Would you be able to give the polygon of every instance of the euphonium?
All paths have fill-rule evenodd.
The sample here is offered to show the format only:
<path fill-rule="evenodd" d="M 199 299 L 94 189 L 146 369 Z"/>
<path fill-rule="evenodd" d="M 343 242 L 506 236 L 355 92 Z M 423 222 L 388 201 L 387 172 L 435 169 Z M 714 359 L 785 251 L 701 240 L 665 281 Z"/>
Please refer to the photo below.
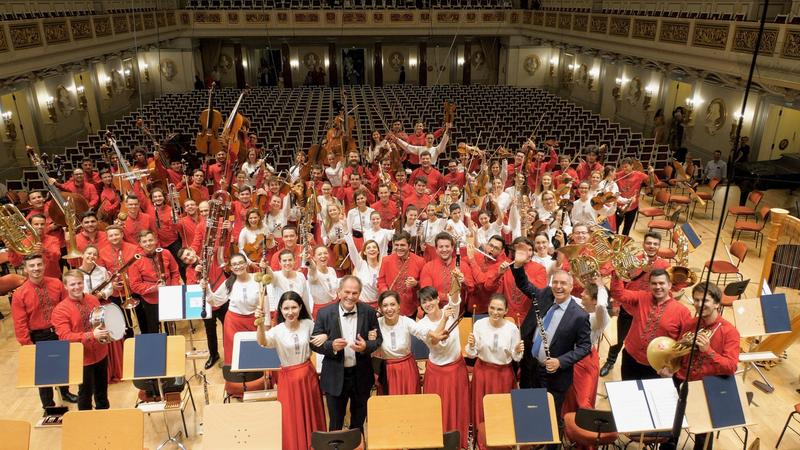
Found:
<path fill-rule="evenodd" d="M 699 278 L 696 272 L 692 271 L 688 266 L 689 239 L 678 226 L 674 231 L 676 235 L 677 245 L 677 249 L 675 258 L 676 264 L 668 268 L 667 271 L 670 277 L 672 284 L 681 285 L 692 285 L 696 284 Z"/>
<path fill-rule="evenodd" d="M 37 245 L 42 241 L 30 223 L 16 206 L 12 204 L 5 204 L 0 209 L 0 233 L 2 233 L 2 239 L 6 244 L 10 248 L 17 253 L 24 255 L 32 254 Z"/>
<path fill-rule="evenodd" d="M 65 220 L 67 227 L 67 254 L 62 257 L 64 259 L 73 259 L 82 257 L 82 253 L 78 248 L 76 238 L 76 232 L 77 228 L 76 223 L 77 219 L 76 218 L 74 203 L 72 197 L 69 197 L 65 205 L 64 212 Z"/>
<path fill-rule="evenodd" d="M 680 359 L 684 356 L 690 353 L 692 345 L 694 341 L 694 332 L 691 331 L 687 332 L 677 341 L 667 336 L 656 337 L 648 344 L 647 351 L 647 358 L 649 363 L 654 369 L 658 371 L 666 367 L 672 372 L 676 372 L 680 366 Z M 718 329 L 721 324 L 719 322 L 714 329 L 702 328 L 699 334 L 706 335 L 710 340 Z"/>

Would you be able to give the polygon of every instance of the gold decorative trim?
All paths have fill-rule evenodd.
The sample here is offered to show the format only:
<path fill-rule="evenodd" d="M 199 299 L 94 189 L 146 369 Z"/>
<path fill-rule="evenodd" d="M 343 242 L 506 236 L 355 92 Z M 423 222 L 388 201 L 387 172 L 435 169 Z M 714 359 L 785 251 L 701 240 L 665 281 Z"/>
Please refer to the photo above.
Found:
<path fill-rule="evenodd" d="M 537 11 L 533 13 L 533 25 L 538 26 L 543 26 L 544 24 L 544 18 L 545 16 L 543 12 L 542 12 Z"/>
<path fill-rule="evenodd" d="M 54 44 L 68 42 L 70 41 L 70 36 L 66 21 L 64 20 L 53 22 L 43 22 L 43 26 L 45 41 L 49 44 Z"/>
<path fill-rule="evenodd" d="M 609 31 L 609 35 L 627 37 L 630 33 L 631 23 L 631 19 L 626 17 L 612 17 L 610 22 Z"/>
<path fill-rule="evenodd" d="M 296 12 L 294 15 L 294 19 L 295 23 L 310 23 L 315 24 L 320 22 L 320 18 L 318 13 L 314 13 Z"/>
<path fill-rule="evenodd" d="M 342 16 L 343 23 L 348 24 L 367 24 L 367 17 L 366 13 L 362 12 L 345 12 Z"/>
<path fill-rule="evenodd" d="M 14 50 L 37 47 L 42 46 L 42 38 L 38 23 L 26 23 L 24 24 L 15 24 L 9 25 L 11 40 Z"/>
<path fill-rule="evenodd" d="M 373 13 L 372 16 L 373 23 L 380 24 L 384 23 L 384 13 Z"/>
<path fill-rule="evenodd" d="M 558 15 L 558 28 L 567 30 L 571 29 L 572 25 L 572 15 L 570 14 L 565 14 L 563 13 Z"/>
<path fill-rule="evenodd" d="M 156 28 L 154 16 L 152 13 L 145 13 L 143 16 L 144 26 L 145 30 L 148 30 Z"/>
<path fill-rule="evenodd" d="M 70 25 L 72 37 L 73 41 L 77 41 L 92 38 L 92 27 L 89 19 L 70 19 Z"/>
<path fill-rule="evenodd" d="M 191 24 L 191 15 L 187 12 L 182 12 L 180 15 L 180 21 L 182 26 L 187 26 Z"/>
<path fill-rule="evenodd" d="M 176 16 L 175 12 L 170 12 L 166 14 L 167 25 L 171 27 L 176 25 Z"/>
<path fill-rule="evenodd" d="M 696 23 L 692 40 L 692 46 L 721 49 L 725 49 L 727 44 L 727 40 L 730 28 L 730 25 L 720 25 L 705 23 Z"/>
<path fill-rule="evenodd" d="M 166 17 L 164 12 L 158 12 L 160 13 L 156 13 L 156 22 L 158 27 L 163 28 L 167 26 L 167 22 Z"/>
<path fill-rule="evenodd" d="M 95 37 L 101 37 L 108 36 L 112 35 L 111 21 L 109 17 L 93 17 L 92 19 L 94 26 L 94 31 Z"/>
<path fill-rule="evenodd" d="M 794 59 L 800 59 L 800 31 L 788 31 L 786 34 L 784 44 L 781 53 L 782 58 Z"/>
<path fill-rule="evenodd" d="M 556 13 L 546 13 L 544 23 L 545 27 L 551 28 L 555 28 L 557 25 L 558 17 Z"/>
<path fill-rule="evenodd" d="M 270 14 L 266 13 L 245 13 L 245 23 L 269 23 L 270 19 Z"/>
<path fill-rule="evenodd" d="M 116 15 L 112 17 L 114 33 L 117 34 L 123 34 L 129 32 L 129 21 L 127 15 Z"/>
<path fill-rule="evenodd" d="M 336 24 L 337 22 L 337 17 L 336 13 L 332 12 L 327 12 L 325 15 L 326 23 L 329 24 Z"/>
<path fill-rule="evenodd" d="M 597 17 L 599 16 L 591 16 L 590 21 L 590 32 L 594 33 L 603 34 L 607 34 L 608 30 L 608 16 Z"/>
<path fill-rule="evenodd" d="M 0 27 L 0 52 L 6 52 L 9 50 L 9 46 L 4 27 Z"/>
<path fill-rule="evenodd" d="M 758 34 L 758 27 L 736 26 L 733 39 L 731 50 L 735 52 L 752 53 L 755 48 L 755 44 Z M 777 45 L 778 30 L 774 29 L 765 29 L 759 47 L 759 53 L 764 54 L 774 54 Z"/>
<path fill-rule="evenodd" d="M 460 19 L 460 14 L 456 12 L 438 12 L 436 16 L 437 22 L 442 23 L 458 23 Z"/>
<path fill-rule="evenodd" d="M 654 41 L 655 40 L 658 23 L 656 20 L 634 19 L 631 35 L 634 38 Z"/>
<path fill-rule="evenodd" d="M 413 22 L 414 18 L 412 13 L 390 13 L 390 23 L 404 23 Z"/>
<path fill-rule="evenodd" d="M 659 41 L 685 45 L 688 44 L 690 24 L 687 22 L 662 21 L 659 35 Z"/>
<path fill-rule="evenodd" d="M 431 21 L 431 14 L 427 12 L 424 12 L 420 14 L 420 22 L 425 23 L 430 23 Z"/>
<path fill-rule="evenodd" d="M 576 14 L 573 21 L 573 31 L 578 31 L 585 32 L 588 30 L 589 16 Z"/>
<path fill-rule="evenodd" d="M 532 23 L 532 12 L 530 11 L 523 11 L 523 23 L 529 25 Z"/>
<path fill-rule="evenodd" d="M 142 20 L 142 15 L 140 14 L 135 14 L 132 16 L 134 28 L 135 31 L 140 31 L 144 30 L 144 28 Z"/>
<path fill-rule="evenodd" d="M 209 13 L 196 11 L 194 14 L 194 22 L 204 24 L 202 23 L 219 24 L 222 22 L 221 15 L 222 14 L 214 12 Z"/>

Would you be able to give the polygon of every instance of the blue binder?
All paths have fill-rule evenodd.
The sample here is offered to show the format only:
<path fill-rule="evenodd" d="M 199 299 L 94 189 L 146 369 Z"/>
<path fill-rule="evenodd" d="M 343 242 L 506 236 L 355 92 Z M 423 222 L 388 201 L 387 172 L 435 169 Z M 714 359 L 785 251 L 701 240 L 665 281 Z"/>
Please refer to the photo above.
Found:
<path fill-rule="evenodd" d="M 423 341 L 412 335 L 411 338 L 411 352 L 416 360 L 424 360 L 429 358 L 430 349 Z"/>
<path fill-rule="evenodd" d="M 533 443 L 552 442 L 554 439 L 551 424 L 551 420 L 546 388 L 536 389 L 517 389 L 511 391 L 512 410 L 515 428 L 516 443 Z"/>
<path fill-rule="evenodd" d="M 786 298 L 784 293 L 779 294 L 761 295 L 761 304 L 766 333 L 770 333 L 791 332 L 791 326 Z"/>
<path fill-rule="evenodd" d="M 681 228 L 686 237 L 688 238 L 689 242 L 693 249 L 698 248 L 702 243 L 702 241 L 697 234 L 691 224 L 687 222 L 681 225 Z"/>
<path fill-rule="evenodd" d="M 703 384 L 705 392 L 712 424 L 715 429 L 720 428 L 745 425 L 745 419 L 734 376 L 708 376 L 703 378 Z"/>
<path fill-rule="evenodd" d="M 52 341 L 43 341 L 35 343 L 35 367 L 34 380 L 36 385 L 69 385 L 69 355 L 70 345 L 69 341 L 54 340 Z"/>
<path fill-rule="evenodd" d="M 244 340 L 240 342 L 239 355 L 239 370 L 251 369 L 260 370 L 276 369 L 280 368 L 280 361 L 276 350 L 271 348 L 266 348 L 262 347 L 255 341 Z"/>
<path fill-rule="evenodd" d="M 135 338 L 134 363 L 134 378 L 161 377 L 166 376 L 167 335 L 162 333 L 153 333 L 149 334 L 141 334 Z"/>

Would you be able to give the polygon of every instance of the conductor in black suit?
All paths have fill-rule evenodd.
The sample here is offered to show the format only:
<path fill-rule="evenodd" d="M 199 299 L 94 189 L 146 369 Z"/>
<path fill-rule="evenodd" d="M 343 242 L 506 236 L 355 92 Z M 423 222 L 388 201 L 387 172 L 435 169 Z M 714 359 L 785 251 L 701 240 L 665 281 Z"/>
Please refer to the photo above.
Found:
<path fill-rule="evenodd" d="M 571 295 L 573 284 L 573 277 L 567 271 L 559 270 L 554 272 L 550 286 L 540 289 L 534 286 L 528 279 L 523 267 L 531 258 L 530 246 L 518 245 L 515 249 L 515 258 L 512 270 L 517 287 L 534 301 L 521 326 L 521 335 L 525 348 L 521 363 L 520 388 L 545 388 L 554 396 L 559 422 L 561 418 L 561 408 L 566 393 L 573 381 L 573 366 L 591 352 L 590 324 L 589 316 Z M 541 337 L 537 315 L 537 305 L 546 333 L 546 342 Z"/>
<path fill-rule="evenodd" d="M 326 396 L 330 419 L 329 430 L 342 430 L 348 401 L 350 401 L 350 429 L 358 428 L 362 429 L 366 418 L 367 404 L 374 381 L 374 373 L 370 355 L 381 346 L 382 339 L 375 309 L 358 302 L 362 287 L 362 283 L 357 277 L 349 275 L 341 280 L 337 296 L 339 301 L 320 310 L 314 328 L 313 335 L 326 334 L 328 340 L 320 347 L 311 344 L 312 350 L 324 356 L 320 381 L 320 386 Z M 368 339 L 371 330 L 376 339 Z"/>

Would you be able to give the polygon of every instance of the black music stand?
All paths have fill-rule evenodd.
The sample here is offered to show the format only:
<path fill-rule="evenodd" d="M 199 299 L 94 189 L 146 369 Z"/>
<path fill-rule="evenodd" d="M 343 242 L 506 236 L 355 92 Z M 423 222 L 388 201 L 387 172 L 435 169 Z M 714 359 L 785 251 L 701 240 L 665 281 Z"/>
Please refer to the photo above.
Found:
<path fill-rule="evenodd" d="M 734 282 L 727 284 L 724 289 L 724 294 L 728 296 L 740 298 L 744 293 L 748 285 L 749 285 L 750 279 Z"/>
<path fill-rule="evenodd" d="M 357 448 L 361 445 L 362 437 L 360 429 L 354 429 L 342 430 L 326 432 L 314 431 L 311 436 L 312 444 L 312 448 L 319 450 L 331 449 L 336 450 L 352 450 Z"/>
<path fill-rule="evenodd" d="M 612 411 L 607 411 L 581 408 L 576 412 L 575 421 L 576 425 L 585 430 L 597 433 L 595 444 L 598 449 L 601 444 L 600 439 L 602 433 L 614 433 L 617 431 Z"/>

